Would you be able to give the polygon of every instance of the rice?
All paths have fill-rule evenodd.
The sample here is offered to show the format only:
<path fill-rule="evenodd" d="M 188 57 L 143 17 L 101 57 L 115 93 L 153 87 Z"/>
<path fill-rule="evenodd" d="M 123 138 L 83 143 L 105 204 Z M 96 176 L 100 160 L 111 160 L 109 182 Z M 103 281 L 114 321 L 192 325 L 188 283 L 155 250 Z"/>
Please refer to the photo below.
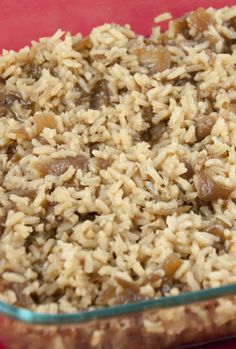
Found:
<path fill-rule="evenodd" d="M 168 20 L 172 19 L 172 14 L 168 12 L 164 12 L 166 13 L 163 13 L 154 18 L 154 22 L 157 23 L 158 23 Z"/>
<path fill-rule="evenodd" d="M 4 50 L 0 59 L 0 229 L 0 299 L 11 304 L 46 313 L 69 312 L 151 298 L 157 298 L 234 282 L 236 277 L 235 240 L 236 198 L 235 105 L 235 19 L 236 7 L 220 9 L 200 9 L 177 21 L 170 21 L 168 31 L 164 33 L 153 29 L 153 34 L 148 38 L 135 34 L 128 25 L 106 24 L 92 30 L 88 38 L 59 31 L 50 38 L 43 38 L 18 52 Z M 171 18 L 169 13 L 156 17 L 156 23 Z M 146 321 L 149 331 L 155 331 L 156 325 Z M 94 333 L 93 344 L 98 341 Z"/>

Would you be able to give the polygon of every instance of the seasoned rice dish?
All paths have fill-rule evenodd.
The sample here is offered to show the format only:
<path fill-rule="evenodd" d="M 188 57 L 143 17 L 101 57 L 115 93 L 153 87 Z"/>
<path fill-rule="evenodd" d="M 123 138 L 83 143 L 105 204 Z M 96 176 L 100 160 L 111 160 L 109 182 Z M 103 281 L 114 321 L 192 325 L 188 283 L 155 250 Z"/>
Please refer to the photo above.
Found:
<path fill-rule="evenodd" d="M 163 33 L 157 24 L 148 38 L 134 33 L 128 25 L 106 24 L 93 29 L 88 37 L 57 31 L 51 38 L 43 38 L 18 52 L 4 50 L 0 59 L 0 301 L 45 313 L 70 313 L 82 310 L 161 297 L 236 282 L 236 72 L 236 7 L 219 9 L 200 9 L 176 20 L 170 20 L 168 30 Z M 163 14 L 155 22 L 170 18 L 170 14 Z"/>

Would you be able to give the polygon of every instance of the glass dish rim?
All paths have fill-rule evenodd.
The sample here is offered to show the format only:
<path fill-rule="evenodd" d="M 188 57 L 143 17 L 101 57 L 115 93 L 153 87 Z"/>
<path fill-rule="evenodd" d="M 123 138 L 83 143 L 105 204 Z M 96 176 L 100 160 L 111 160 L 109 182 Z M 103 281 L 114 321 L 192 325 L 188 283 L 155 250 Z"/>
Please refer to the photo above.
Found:
<path fill-rule="evenodd" d="M 5 316 L 24 323 L 35 325 L 41 325 L 82 324 L 91 321 L 117 317 L 118 316 L 130 315 L 136 313 L 140 313 L 147 310 L 159 309 L 175 307 L 199 302 L 236 294 L 236 284 L 231 284 L 218 287 L 194 291 L 182 293 L 175 296 L 169 296 L 156 299 L 155 298 L 141 301 L 134 303 L 130 303 L 95 309 L 65 314 L 49 314 L 39 313 L 19 307 L 9 305 L 0 301 L 0 317 Z"/>

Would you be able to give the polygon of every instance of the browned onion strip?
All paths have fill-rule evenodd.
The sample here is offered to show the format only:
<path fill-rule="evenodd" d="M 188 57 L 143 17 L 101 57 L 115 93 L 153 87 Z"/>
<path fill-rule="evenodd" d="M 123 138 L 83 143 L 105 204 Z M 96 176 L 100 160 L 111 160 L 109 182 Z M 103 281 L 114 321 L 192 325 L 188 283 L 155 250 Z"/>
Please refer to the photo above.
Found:
<path fill-rule="evenodd" d="M 149 70 L 150 74 L 154 74 L 158 72 L 161 72 L 169 68 L 170 68 L 171 60 L 170 54 L 166 48 L 161 45 L 154 49 L 141 48 L 137 49 L 136 50 L 135 52 L 138 58 L 140 65 L 144 66 L 145 67 Z"/>
<path fill-rule="evenodd" d="M 194 177 L 194 182 L 198 195 L 199 199 L 200 199 L 205 202 L 211 202 L 216 200 L 221 199 L 225 200 L 228 199 L 234 188 L 230 188 L 218 183 L 205 171 L 198 171 Z"/>
<path fill-rule="evenodd" d="M 35 165 L 36 170 L 40 173 L 40 177 L 44 177 L 47 175 L 59 176 L 66 172 L 69 167 L 72 166 L 77 170 L 80 169 L 85 172 L 88 168 L 88 160 L 85 156 L 81 155 L 78 155 L 74 157 L 69 157 L 57 159 L 50 159 L 52 160 L 42 162 Z"/>

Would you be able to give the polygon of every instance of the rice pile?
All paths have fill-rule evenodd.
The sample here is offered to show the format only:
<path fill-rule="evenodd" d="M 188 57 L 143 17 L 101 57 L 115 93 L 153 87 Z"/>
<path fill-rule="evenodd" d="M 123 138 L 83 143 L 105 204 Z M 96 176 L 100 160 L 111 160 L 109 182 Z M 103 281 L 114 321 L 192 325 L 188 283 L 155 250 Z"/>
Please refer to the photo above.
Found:
<path fill-rule="evenodd" d="M 47 313 L 70 312 L 101 306 L 138 301 L 142 299 L 178 294 L 182 292 L 217 286 L 236 281 L 236 175 L 236 73 L 236 7 L 217 10 L 201 8 L 185 17 L 170 22 L 168 32 L 162 33 L 159 26 L 153 28 L 151 36 L 146 38 L 133 32 L 128 25 L 106 24 L 92 30 L 88 38 L 58 31 L 51 38 L 43 38 L 18 52 L 3 50 L 0 61 L 0 301 Z"/>

